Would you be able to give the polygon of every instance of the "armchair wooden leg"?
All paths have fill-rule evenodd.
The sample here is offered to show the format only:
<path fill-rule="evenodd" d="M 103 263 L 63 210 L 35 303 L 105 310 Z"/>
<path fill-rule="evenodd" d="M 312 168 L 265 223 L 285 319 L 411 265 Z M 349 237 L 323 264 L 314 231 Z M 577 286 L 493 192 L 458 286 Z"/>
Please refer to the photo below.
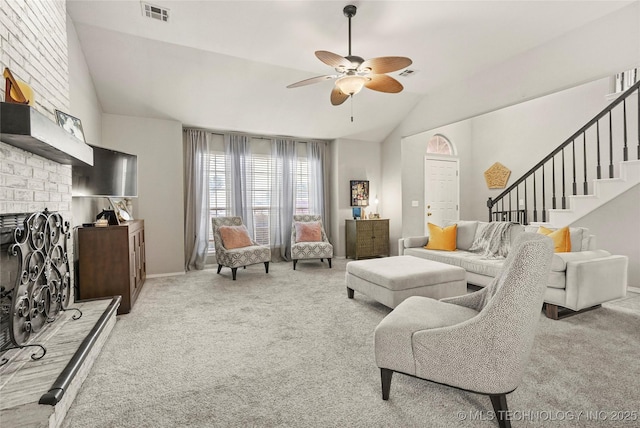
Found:
<path fill-rule="evenodd" d="M 389 400 L 390 388 L 391 381 L 392 379 L 393 371 L 388 369 L 380 368 L 381 374 L 382 397 L 382 400 Z"/>
<path fill-rule="evenodd" d="M 333 260 L 330 258 L 328 258 L 328 263 L 330 268 L 332 268 L 331 261 Z"/>
<path fill-rule="evenodd" d="M 347 288 L 347 294 L 349 299 L 353 299 L 354 297 L 354 290 L 348 287 Z"/>
<path fill-rule="evenodd" d="M 220 274 L 222 266 L 223 265 L 219 264 L 218 263 L 217 274 Z"/>
<path fill-rule="evenodd" d="M 293 270 L 296 270 L 297 259 L 293 259 Z"/>
<path fill-rule="evenodd" d="M 237 268 L 231 268 L 232 270 L 232 279 L 235 280 L 236 280 Z"/>
<path fill-rule="evenodd" d="M 269 271 L 269 262 L 264 262 L 265 267 L 265 271 L 268 275 Z"/>
<path fill-rule="evenodd" d="M 506 394 L 501 394 L 497 395 L 489 395 L 493 406 L 494 412 L 498 421 L 500 428 L 511 428 L 511 424 L 508 415 L 508 409 L 507 405 Z"/>

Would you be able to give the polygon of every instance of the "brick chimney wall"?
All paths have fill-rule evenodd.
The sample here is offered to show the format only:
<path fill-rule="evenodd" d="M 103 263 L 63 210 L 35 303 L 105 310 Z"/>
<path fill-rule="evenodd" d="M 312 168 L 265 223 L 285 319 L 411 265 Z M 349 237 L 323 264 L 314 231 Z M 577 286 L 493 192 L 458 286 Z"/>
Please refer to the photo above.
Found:
<path fill-rule="evenodd" d="M 66 18 L 66 2 L 62 0 L 0 0 L 0 66 L 9 68 L 16 79 L 23 81 L 30 85 L 34 93 L 35 109 L 55 122 L 54 109 L 69 112 L 69 81 Z M 72 223 L 71 198 L 71 166 L 59 164 L 0 141 L 0 214 L 40 211 L 47 207 L 50 211 L 58 211 L 66 219 Z M 1 100 L 5 99 L 5 86 L 3 77 L 0 89 Z"/>

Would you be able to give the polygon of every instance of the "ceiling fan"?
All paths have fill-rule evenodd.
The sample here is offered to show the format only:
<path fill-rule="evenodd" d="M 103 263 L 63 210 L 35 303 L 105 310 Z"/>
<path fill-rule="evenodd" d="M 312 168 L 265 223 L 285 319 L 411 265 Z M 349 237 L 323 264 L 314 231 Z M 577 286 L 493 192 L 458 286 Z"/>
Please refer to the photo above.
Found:
<path fill-rule="evenodd" d="M 328 80 L 337 79 L 330 98 L 333 105 L 340 105 L 351 96 L 355 95 L 364 87 L 377 91 L 389 93 L 397 93 L 403 90 L 403 85 L 395 79 L 385 74 L 405 68 L 412 64 L 412 60 L 406 57 L 392 56 L 374 58 L 366 60 L 351 53 L 351 19 L 356 13 L 357 8 L 353 5 L 346 5 L 343 10 L 344 15 L 349 19 L 349 50 L 348 56 L 344 57 L 328 51 L 315 51 L 316 57 L 326 64 L 335 68 L 337 74 L 319 76 L 297 82 L 287 86 L 288 89 L 312 84 Z"/>

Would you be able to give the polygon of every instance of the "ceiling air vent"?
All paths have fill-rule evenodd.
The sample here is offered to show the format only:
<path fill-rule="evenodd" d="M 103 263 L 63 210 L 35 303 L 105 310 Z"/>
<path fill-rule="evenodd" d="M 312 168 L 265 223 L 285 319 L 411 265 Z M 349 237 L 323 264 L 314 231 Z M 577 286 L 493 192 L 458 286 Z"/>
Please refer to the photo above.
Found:
<path fill-rule="evenodd" d="M 168 22 L 169 18 L 169 9 L 164 8 L 147 3 L 141 1 L 143 15 L 149 18 L 159 20 L 164 22 Z"/>
<path fill-rule="evenodd" d="M 417 70 L 407 69 L 400 73 L 399 72 L 399 76 L 405 77 L 409 77 L 417 73 Z"/>

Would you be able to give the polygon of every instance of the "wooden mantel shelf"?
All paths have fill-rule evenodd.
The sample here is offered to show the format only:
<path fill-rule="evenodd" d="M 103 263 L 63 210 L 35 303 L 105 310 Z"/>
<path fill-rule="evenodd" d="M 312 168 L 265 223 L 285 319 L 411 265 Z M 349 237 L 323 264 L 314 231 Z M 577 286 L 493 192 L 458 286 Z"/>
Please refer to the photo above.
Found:
<path fill-rule="evenodd" d="M 28 105 L 0 102 L 0 141 L 14 146 L 56 162 L 69 165 L 84 164 L 93 165 L 93 149 L 87 144 L 70 134 L 44 115 Z"/>

